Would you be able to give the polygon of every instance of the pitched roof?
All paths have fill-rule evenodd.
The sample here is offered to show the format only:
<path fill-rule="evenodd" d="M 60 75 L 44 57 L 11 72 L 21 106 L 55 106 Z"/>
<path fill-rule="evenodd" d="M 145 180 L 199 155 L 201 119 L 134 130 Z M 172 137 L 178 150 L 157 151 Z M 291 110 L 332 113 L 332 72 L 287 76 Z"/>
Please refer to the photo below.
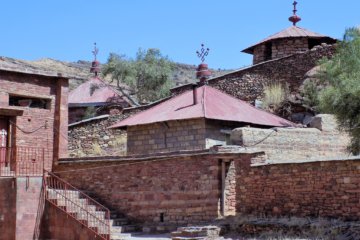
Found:
<path fill-rule="evenodd" d="M 58 72 L 53 69 L 49 68 L 40 68 L 26 61 L 22 60 L 15 59 L 7 57 L 0 56 L 0 71 L 14 72 L 19 73 L 35 75 L 48 77 L 52 77 L 54 79 L 67 78 L 67 79 L 71 78 L 75 78 L 75 77 L 63 72 Z"/>
<path fill-rule="evenodd" d="M 242 52 L 248 53 L 252 54 L 255 46 L 256 46 L 272 40 L 284 38 L 296 38 L 300 37 L 313 38 L 319 38 L 317 39 L 323 38 L 331 41 L 332 42 L 336 42 L 336 40 L 330 37 L 317 33 L 311 31 L 297 26 L 292 26 L 290 27 L 285 29 L 281 31 L 266 38 L 258 43 L 243 50 Z"/>
<path fill-rule="evenodd" d="M 265 111 L 258 109 L 251 105 L 241 100 L 235 98 L 209 86 L 205 85 L 196 89 L 196 94 L 197 104 L 193 105 L 193 91 L 191 90 L 183 93 L 157 105 L 147 110 L 143 111 L 117 123 L 110 127 L 111 128 L 150 124 L 152 123 L 169 121 L 174 120 L 180 120 L 202 118 L 217 120 L 247 123 L 258 125 L 283 127 L 281 126 L 293 126 L 293 123 Z"/>
<path fill-rule="evenodd" d="M 75 89 L 70 92 L 69 97 L 69 107 L 76 106 L 98 106 L 103 105 L 110 102 L 122 103 L 122 102 L 126 103 L 127 102 L 117 91 L 107 84 L 98 78 L 93 78 L 80 85 Z"/>

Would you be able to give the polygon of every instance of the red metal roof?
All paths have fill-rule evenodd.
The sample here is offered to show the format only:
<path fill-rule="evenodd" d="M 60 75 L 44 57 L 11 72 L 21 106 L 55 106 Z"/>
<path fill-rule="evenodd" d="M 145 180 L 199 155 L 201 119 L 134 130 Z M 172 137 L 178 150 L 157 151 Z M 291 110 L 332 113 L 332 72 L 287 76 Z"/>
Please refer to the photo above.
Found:
<path fill-rule="evenodd" d="M 230 121 L 268 126 L 276 126 L 280 127 L 285 126 L 293 126 L 293 123 L 263 110 L 258 109 L 251 105 L 241 100 L 235 98 L 207 85 L 196 88 L 197 104 L 193 106 L 193 91 L 191 90 L 172 98 L 149 109 L 134 115 L 111 126 L 113 128 L 148 124 L 168 121 L 201 118 L 226 121 Z"/>
<path fill-rule="evenodd" d="M 317 33 L 311 31 L 297 26 L 292 26 L 290 27 L 270 36 L 266 38 L 260 42 L 254 45 L 243 50 L 242 52 L 249 53 L 253 53 L 254 47 L 256 46 L 272 40 L 284 38 L 296 38 L 300 37 L 315 38 L 324 38 L 329 40 L 332 42 L 336 42 L 336 40 L 330 37 Z"/>
<path fill-rule="evenodd" d="M 98 78 L 93 78 L 80 85 L 75 89 L 70 92 L 69 97 L 69 105 L 71 106 L 91 104 L 95 105 L 110 102 L 118 102 L 116 103 L 126 102 L 119 93 L 110 86 Z"/>

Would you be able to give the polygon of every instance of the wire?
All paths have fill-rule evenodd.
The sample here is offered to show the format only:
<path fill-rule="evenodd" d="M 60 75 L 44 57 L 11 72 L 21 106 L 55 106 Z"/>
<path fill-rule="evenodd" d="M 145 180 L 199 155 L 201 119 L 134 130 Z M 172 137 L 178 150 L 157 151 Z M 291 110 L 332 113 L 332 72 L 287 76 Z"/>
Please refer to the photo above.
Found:
<path fill-rule="evenodd" d="M 263 142 L 270 137 L 273 133 L 277 131 L 277 127 L 275 128 L 270 128 L 272 129 L 269 129 L 273 131 L 267 135 L 267 136 L 255 143 L 251 145 L 241 145 L 244 147 L 253 147 Z"/>
<path fill-rule="evenodd" d="M 43 125 L 31 131 L 28 131 L 24 130 L 15 123 L 11 121 L 9 122 L 12 124 L 18 129 L 22 132 L 26 134 L 31 134 L 36 132 L 42 128 L 44 127 L 45 128 L 47 124 L 46 122 L 44 125 Z"/>

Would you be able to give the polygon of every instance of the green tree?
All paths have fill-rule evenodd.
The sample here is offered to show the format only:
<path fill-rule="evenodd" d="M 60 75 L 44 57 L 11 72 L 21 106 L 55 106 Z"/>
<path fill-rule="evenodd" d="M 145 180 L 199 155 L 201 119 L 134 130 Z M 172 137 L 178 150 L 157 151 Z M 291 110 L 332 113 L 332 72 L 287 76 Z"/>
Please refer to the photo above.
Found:
<path fill-rule="evenodd" d="M 348 132 L 351 137 L 351 143 L 348 149 L 355 154 L 360 154 L 360 30 L 357 28 L 346 29 L 343 41 L 339 45 L 337 52 L 332 59 L 324 62 L 322 66 L 322 70 L 320 76 L 321 80 L 327 83 L 329 85 L 319 93 L 319 108 L 321 112 L 330 113 L 335 115 L 339 123 L 340 129 Z"/>
<path fill-rule="evenodd" d="M 135 92 L 140 102 L 152 102 L 169 95 L 170 89 L 173 85 L 171 79 L 173 67 L 173 63 L 168 58 L 163 56 L 158 49 L 149 49 L 145 51 L 140 49 L 137 53 L 135 60 L 128 59 L 123 55 L 119 55 L 111 53 L 106 64 L 103 69 L 103 75 L 111 75 L 112 79 L 116 81 L 118 89 L 124 93 L 120 83 L 123 83 L 131 87 Z"/>

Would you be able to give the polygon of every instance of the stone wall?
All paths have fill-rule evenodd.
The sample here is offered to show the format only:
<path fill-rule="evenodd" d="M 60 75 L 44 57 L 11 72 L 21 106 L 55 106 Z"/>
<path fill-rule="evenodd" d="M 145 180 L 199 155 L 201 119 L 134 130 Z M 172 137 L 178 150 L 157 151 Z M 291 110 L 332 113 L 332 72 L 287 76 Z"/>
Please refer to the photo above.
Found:
<path fill-rule="evenodd" d="M 12 108 L 24 111 L 21 116 L 12 116 L 8 118 L 12 122 L 11 126 L 13 134 L 12 140 L 13 144 L 19 147 L 28 147 L 43 148 L 46 150 L 45 159 L 47 169 L 51 169 L 52 163 L 60 157 L 67 157 L 67 123 L 68 119 L 67 110 L 68 79 L 33 75 L 0 71 L 0 91 L 2 98 L 0 109 L 9 107 L 10 96 L 20 96 L 26 98 L 31 98 L 47 100 L 49 103 L 47 108 L 38 108 L 17 106 Z"/>
<path fill-rule="evenodd" d="M 145 107 L 124 109 L 123 111 L 115 111 L 115 114 L 100 116 L 69 125 L 69 129 L 68 133 L 69 139 L 68 149 L 70 157 L 97 156 L 107 155 L 108 156 L 119 156 L 126 155 L 127 149 L 127 137 L 126 130 L 116 129 L 109 129 L 107 128 L 119 121 L 127 118 L 147 108 Z"/>
<path fill-rule="evenodd" d="M 102 203 L 134 220 L 147 223 L 159 223 L 163 213 L 165 223 L 181 225 L 192 223 L 199 223 L 213 220 L 221 216 L 222 208 L 222 167 L 225 160 L 225 204 L 224 209 L 225 215 L 242 215 L 251 214 L 261 216 L 265 215 L 274 216 L 297 216 L 326 217 L 350 219 L 360 219 L 360 182 L 358 177 L 360 173 L 360 159 L 352 159 L 319 161 L 281 164 L 252 164 L 254 159 L 262 153 L 229 153 L 225 154 L 213 153 L 201 154 L 171 155 L 160 158 L 150 157 L 139 159 L 111 161 L 101 160 L 97 161 L 93 159 L 89 160 L 71 161 L 60 163 L 55 170 L 59 176 L 95 197 Z"/>
<path fill-rule="evenodd" d="M 286 38 L 284 39 L 280 39 L 274 40 L 270 43 L 266 43 L 259 45 L 254 48 L 253 64 L 257 64 L 267 60 L 276 59 L 284 57 L 293 54 L 309 50 L 308 38 Z"/>
<path fill-rule="evenodd" d="M 141 154 L 149 154 L 159 152 L 170 152 L 182 150 L 194 150 L 205 149 L 205 119 L 194 119 L 192 120 L 171 121 L 164 123 L 159 123 L 137 126 L 131 126 L 127 128 L 127 134 L 128 138 L 127 145 L 128 155 Z"/>
<path fill-rule="evenodd" d="M 103 116 L 105 117 L 90 119 L 89 121 L 81 123 L 74 125 L 70 125 L 68 134 L 69 136 L 69 157 L 95 156 L 108 155 L 108 156 L 115 155 L 121 156 L 126 154 L 126 144 L 127 138 L 126 131 L 119 129 L 108 129 L 108 127 L 115 123 L 119 119 L 115 116 Z"/>
<path fill-rule="evenodd" d="M 324 217 L 339 218 L 347 220 L 360 220 L 360 178 L 360 159 L 358 159 L 331 161 L 319 161 L 300 163 L 276 164 L 255 166 L 251 167 L 249 162 L 235 162 L 236 166 L 236 191 L 237 205 L 236 209 L 238 214 L 251 214 L 261 216 L 290 216 L 313 217 Z"/>
<path fill-rule="evenodd" d="M 347 149 L 350 140 L 348 135 L 337 130 L 337 124 L 335 118 L 331 115 L 317 115 L 310 125 L 315 127 L 313 128 L 280 128 L 270 129 L 248 128 L 238 128 L 233 130 L 231 134 L 231 140 L 234 144 L 250 148 L 258 149 L 265 152 L 268 158 L 268 162 L 272 160 L 292 161 L 293 160 L 308 160 L 333 157 L 345 157 L 349 156 Z"/>
<path fill-rule="evenodd" d="M 75 219 L 69 216 L 63 211 L 54 206 L 47 202 L 45 206 L 45 209 L 42 221 L 41 228 L 40 239 L 55 239 L 62 240 L 60 239 L 69 240 L 91 240 L 100 239 L 95 234 L 86 227 L 82 225 Z"/>
<path fill-rule="evenodd" d="M 0 239 L 6 240 L 21 239 L 33 239 L 37 230 L 37 221 L 39 210 L 40 204 L 42 201 L 41 195 L 42 185 L 42 177 L 32 177 L 28 178 L 24 177 L 19 177 L 17 178 L 0 178 Z"/>
<path fill-rule="evenodd" d="M 0 178 L 0 234 L 0 240 L 10 240 L 15 239 L 16 225 L 16 184 L 15 179 L 11 178 Z"/>
<path fill-rule="evenodd" d="M 58 165 L 55 171 L 64 179 L 77 187 L 86 191 L 110 208 L 126 215 L 131 219 L 148 223 L 160 222 L 160 215 L 164 214 L 164 223 L 178 224 L 197 223 L 214 219 L 220 216 L 221 180 L 221 159 L 229 156 L 225 154 L 189 154 L 183 156 L 177 155 L 168 156 L 163 158 L 148 157 L 144 160 L 122 161 L 96 161 L 92 160 L 70 161 Z M 241 155 L 237 154 L 232 156 L 243 159 L 250 158 L 250 154 Z M 232 179 L 228 178 L 229 184 Z M 230 210 L 231 206 L 225 208 Z"/>
<path fill-rule="evenodd" d="M 291 93 L 297 93 L 304 80 L 304 75 L 318 64 L 319 60 L 325 57 L 331 58 L 336 50 L 336 45 L 324 45 L 315 47 L 312 49 L 302 53 L 297 53 L 283 58 L 267 61 L 229 73 L 219 77 L 213 78 L 208 81 L 209 85 L 242 100 L 254 103 L 256 99 L 261 99 L 263 95 L 263 89 L 264 85 L 279 82 L 284 84 L 288 84 Z M 172 89 L 172 94 L 176 95 L 184 91 L 189 89 L 192 85 L 183 85 L 185 86 Z"/>

